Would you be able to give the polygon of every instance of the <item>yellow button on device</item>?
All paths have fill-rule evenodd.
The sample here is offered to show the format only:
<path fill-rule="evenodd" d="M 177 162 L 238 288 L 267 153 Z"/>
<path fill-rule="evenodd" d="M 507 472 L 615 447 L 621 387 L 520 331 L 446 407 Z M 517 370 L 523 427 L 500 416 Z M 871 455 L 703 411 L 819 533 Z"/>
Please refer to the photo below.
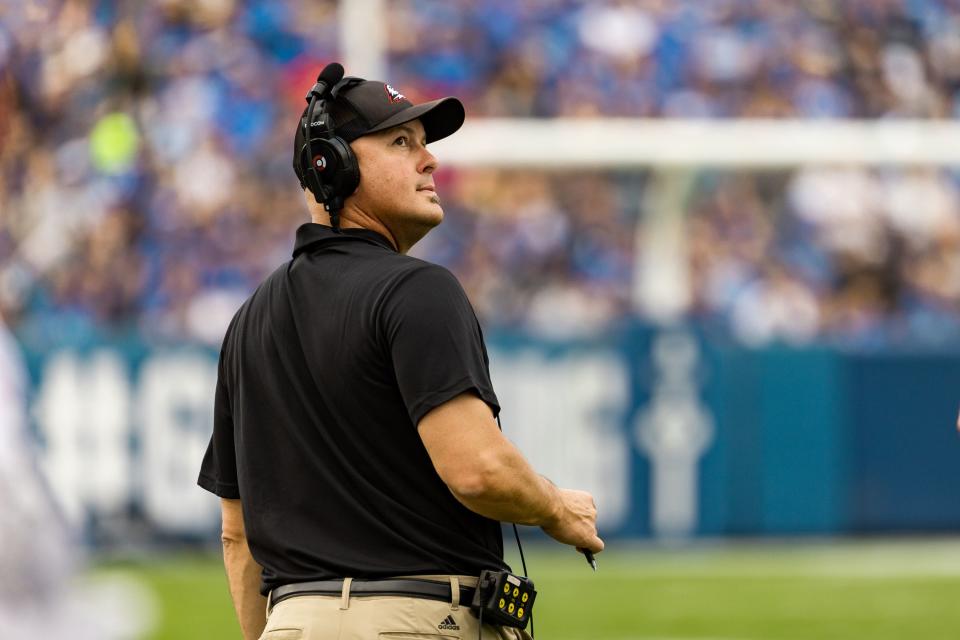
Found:
<path fill-rule="evenodd" d="M 517 611 L 517 617 L 520 619 L 522 619 L 524 614 L 524 610 L 523 607 L 520 607 Z"/>
<path fill-rule="evenodd" d="M 502 597 L 499 601 L 498 605 L 500 609 L 503 609 L 504 608 L 506 604 L 504 599 Z"/>
<path fill-rule="evenodd" d="M 529 594 L 525 592 L 526 593 L 523 593 L 521 600 L 525 603 L 527 602 L 529 598 Z"/>
<path fill-rule="evenodd" d="M 509 584 L 504 584 L 504 586 L 503 590 L 505 594 L 509 593 L 510 589 L 510 588 Z"/>
<path fill-rule="evenodd" d="M 519 596 L 519 592 L 520 593 L 518 588 L 514 588 L 513 593 L 513 597 L 515 598 Z"/>
<path fill-rule="evenodd" d="M 508 612 L 512 614 L 513 613 L 515 608 L 515 604 L 511 602 L 508 606 Z"/>

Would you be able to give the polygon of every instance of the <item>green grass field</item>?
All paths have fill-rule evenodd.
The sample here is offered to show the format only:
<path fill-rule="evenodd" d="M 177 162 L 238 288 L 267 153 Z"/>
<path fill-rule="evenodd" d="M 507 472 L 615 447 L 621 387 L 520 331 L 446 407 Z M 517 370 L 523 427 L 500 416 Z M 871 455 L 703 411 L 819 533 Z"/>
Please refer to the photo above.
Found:
<path fill-rule="evenodd" d="M 718 544 L 679 548 L 616 545 L 598 557 L 599 571 L 594 575 L 580 555 L 548 547 L 534 547 L 527 552 L 527 564 L 539 592 L 535 617 L 537 637 L 543 640 L 622 640 L 659 639 L 713 640 L 840 639 L 952 639 L 960 637 L 960 541 L 929 541 Z M 141 581 L 157 600 L 157 626 L 151 640 L 234 639 L 239 637 L 219 558 L 176 556 L 155 559 L 149 563 L 100 566 L 97 576 L 123 575 Z M 510 558 L 517 570 L 520 562 Z"/>

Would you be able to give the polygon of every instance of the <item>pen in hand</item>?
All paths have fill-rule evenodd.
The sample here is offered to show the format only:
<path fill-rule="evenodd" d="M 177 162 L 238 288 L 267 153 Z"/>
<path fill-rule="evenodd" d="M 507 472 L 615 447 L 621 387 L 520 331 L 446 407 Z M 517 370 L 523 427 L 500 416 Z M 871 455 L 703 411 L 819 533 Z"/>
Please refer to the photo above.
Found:
<path fill-rule="evenodd" d="M 595 573 L 597 570 L 597 564 L 593 554 L 589 549 L 583 549 L 582 551 L 587 561 Z"/>

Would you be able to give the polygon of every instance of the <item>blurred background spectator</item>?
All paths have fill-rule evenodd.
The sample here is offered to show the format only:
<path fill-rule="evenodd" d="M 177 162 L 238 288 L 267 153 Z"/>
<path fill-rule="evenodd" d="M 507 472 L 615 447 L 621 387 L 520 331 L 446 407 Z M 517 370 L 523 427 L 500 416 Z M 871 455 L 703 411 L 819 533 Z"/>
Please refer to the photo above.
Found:
<path fill-rule="evenodd" d="M 29 433 L 27 402 L 28 389 L 27 372 L 19 349 L 0 314 L 0 505 L 0 540 L 0 625 L 6 637 L 72 638 L 78 640 L 118 640 L 135 637 L 152 624 L 153 604 L 145 588 L 131 580 L 112 576 L 94 582 L 80 576 L 84 555 L 60 513 L 37 463 L 37 449 Z"/>
<path fill-rule="evenodd" d="M 295 227 L 308 218 L 289 165 L 292 133 L 306 88 L 322 64 L 337 57 L 336 3 L 330 0 L 165 0 L 149 3 L 102 0 L 29 0 L 0 8 L 0 309 L 21 339 L 36 345 L 92 340 L 133 330 L 156 341 L 191 339 L 216 345 L 232 313 L 260 279 L 288 257 Z M 414 101 L 455 93 L 465 99 L 470 117 L 608 116 L 706 118 L 954 118 L 960 115 L 960 6 L 953 0 L 857 0 L 781 3 L 734 0 L 548 1 L 390 0 L 388 4 L 389 79 Z M 688 247 L 694 296 L 690 316 L 750 344 L 831 340 L 867 348 L 906 340 L 937 344 L 960 339 L 960 221 L 957 173 L 951 170 L 820 167 L 789 172 L 700 172 L 688 209 Z M 526 329 L 547 335 L 595 334 L 632 312 L 628 296 L 638 250 L 634 244 L 646 174 L 642 172 L 443 171 L 439 178 L 448 220 L 414 252 L 457 272 L 486 326 Z"/>

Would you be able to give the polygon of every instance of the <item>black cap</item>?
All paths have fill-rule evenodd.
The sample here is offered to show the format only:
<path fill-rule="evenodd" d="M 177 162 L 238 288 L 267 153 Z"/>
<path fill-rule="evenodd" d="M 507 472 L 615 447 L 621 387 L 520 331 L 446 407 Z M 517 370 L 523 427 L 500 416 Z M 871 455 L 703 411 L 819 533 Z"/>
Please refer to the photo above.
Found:
<path fill-rule="evenodd" d="M 465 118 L 465 111 L 461 101 L 454 97 L 447 97 L 415 105 L 389 84 L 355 77 L 345 77 L 332 88 L 326 109 L 331 117 L 335 134 L 349 142 L 365 135 L 388 129 L 419 118 L 424 127 L 427 144 L 449 136 L 461 127 Z M 294 150 L 294 167 L 302 185 L 304 182 L 297 159 L 305 141 L 305 133 L 298 122 Z M 316 138 L 321 132 L 315 128 L 310 132 Z"/>

